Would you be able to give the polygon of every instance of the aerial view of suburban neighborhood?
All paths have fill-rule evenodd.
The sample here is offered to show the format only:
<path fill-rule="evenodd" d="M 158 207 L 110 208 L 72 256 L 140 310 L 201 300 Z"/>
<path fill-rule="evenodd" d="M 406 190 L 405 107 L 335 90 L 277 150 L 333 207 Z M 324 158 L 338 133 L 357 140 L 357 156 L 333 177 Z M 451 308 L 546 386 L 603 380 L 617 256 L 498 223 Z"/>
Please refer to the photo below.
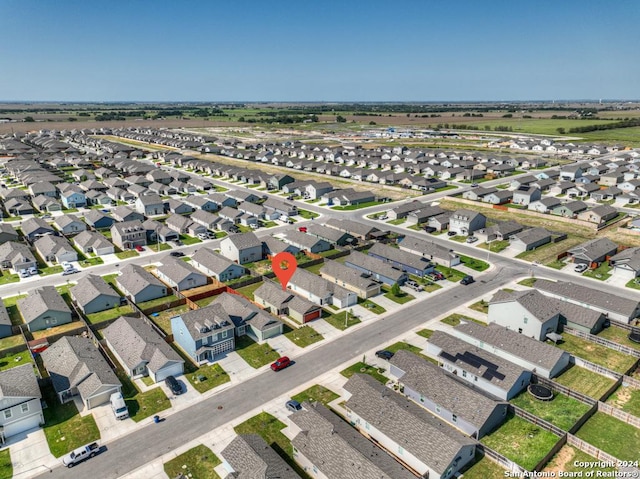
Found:
<path fill-rule="evenodd" d="M 546 12 L 528 3 L 480 2 L 346 2 L 156 2 L 113 2 L 109 4 L 0 0 L 8 41 L 0 55 L 0 478 L 191 479 L 496 479 L 506 477 L 640 477 L 640 65 L 637 61 L 639 10 L 634 2 L 565 2 Z M 610 37 L 614 29 L 629 36 L 624 46 Z M 601 23 L 585 37 L 579 23 Z"/>

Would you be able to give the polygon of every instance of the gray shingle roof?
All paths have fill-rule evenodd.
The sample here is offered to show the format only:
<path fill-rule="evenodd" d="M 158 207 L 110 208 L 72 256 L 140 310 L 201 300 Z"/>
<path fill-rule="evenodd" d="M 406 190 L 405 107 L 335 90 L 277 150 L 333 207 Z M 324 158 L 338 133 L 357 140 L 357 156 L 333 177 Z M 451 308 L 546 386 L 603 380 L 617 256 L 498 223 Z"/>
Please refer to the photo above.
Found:
<path fill-rule="evenodd" d="M 222 241 L 229 241 L 239 250 L 241 250 L 259 246 L 262 247 L 262 243 L 260 239 L 252 232 L 246 232 L 248 233 L 230 235 Z"/>
<path fill-rule="evenodd" d="M 186 279 L 190 274 L 195 274 L 201 277 L 206 276 L 188 263 L 176 257 L 168 256 L 162 259 L 162 263 L 156 270 L 177 284 Z"/>
<path fill-rule="evenodd" d="M 402 370 L 405 374 L 401 376 L 399 382 L 434 402 L 444 407 L 462 419 L 480 428 L 487 421 L 498 405 L 507 404 L 506 402 L 491 399 L 475 389 L 464 384 L 441 368 L 408 351 L 400 350 L 390 360 L 391 364 Z"/>
<path fill-rule="evenodd" d="M 284 237 L 283 236 L 284 241 L 298 248 L 306 250 L 310 250 L 317 244 L 321 241 L 326 241 L 322 239 L 309 234 L 304 233 L 297 230 L 289 230 L 291 231 L 286 231 Z"/>
<path fill-rule="evenodd" d="M 471 372 L 505 391 L 509 391 L 519 379 L 524 369 L 494 354 L 488 352 L 447 333 L 442 331 L 435 331 L 429 339 L 430 343 L 442 349 L 439 355 L 441 359 L 454 364 L 467 371 Z"/>
<path fill-rule="evenodd" d="M 163 283 L 152 274 L 146 270 L 141 266 L 133 264 L 127 264 L 121 269 L 121 273 L 117 278 L 117 283 L 132 295 L 136 295 L 150 285 L 154 285 L 160 287 L 166 287 Z"/>
<path fill-rule="evenodd" d="M 236 436 L 226 448 L 221 453 L 222 457 L 234 470 L 235 474 L 229 476 L 239 479 L 278 478 L 281 479 L 300 479 L 299 475 L 257 434 Z"/>
<path fill-rule="evenodd" d="M 526 245 L 532 244 L 538 241 L 542 240 L 551 236 L 551 233 L 544 228 L 540 227 L 535 227 L 520 232 L 516 234 L 510 238 L 515 239 L 522 241 Z"/>
<path fill-rule="evenodd" d="M 350 221 L 334 218 L 330 218 L 325 224 L 329 227 L 345 232 L 349 233 L 355 236 L 362 237 L 367 237 L 365 236 L 381 231 L 377 228 L 357 221 L 348 220 Z"/>
<path fill-rule="evenodd" d="M 34 370 L 33 365 L 30 363 L 0 371 L 0 399 L 9 398 L 41 398 L 42 396 Z"/>
<path fill-rule="evenodd" d="M 426 258 L 409 252 L 400 250 L 381 243 L 375 243 L 369 250 L 369 255 L 376 255 L 389 260 L 397 262 L 403 265 L 415 268 L 419 270 L 424 270 L 432 265 Z"/>
<path fill-rule="evenodd" d="M 353 268 L 350 268 L 336 261 L 329 260 L 325 260 L 324 264 L 320 270 L 321 275 L 326 274 L 358 289 L 366 290 L 371 287 L 379 284 L 370 278 L 365 277 L 361 272 Z"/>
<path fill-rule="evenodd" d="M 536 318 L 543 323 L 555 316 L 558 312 L 554 305 L 550 304 L 547 297 L 535 290 L 521 291 L 511 293 L 500 290 L 492 298 L 489 305 L 489 318 L 491 321 L 491 305 L 499 303 L 516 301 L 528 311 Z"/>
<path fill-rule="evenodd" d="M 79 247 L 84 248 L 91 247 L 95 250 L 113 245 L 101 234 L 94 231 L 86 230 L 75 236 L 73 240 Z"/>
<path fill-rule="evenodd" d="M 300 428 L 301 432 L 292 440 L 292 445 L 314 464 L 325 476 L 334 479 L 362 479 L 366 478 L 385 479 L 411 479 L 415 477 L 386 452 L 360 434 L 357 430 L 346 423 L 336 415 L 321 404 L 314 404 L 304 403 L 304 409 L 290 416 L 290 421 Z"/>
<path fill-rule="evenodd" d="M 27 324 L 47 311 L 58 311 L 72 313 L 62 297 L 53 286 L 44 286 L 30 292 L 28 296 L 17 301 L 17 306 Z"/>
<path fill-rule="evenodd" d="M 297 268 L 289 282 L 307 291 L 311 292 L 317 296 L 323 298 L 331 294 L 337 297 L 342 298 L 349 294 L 349 291 L 312 273 L 301 268 Z"/>
<path fill-rule="evenodd" d="M 432 258 L 433 262 L 438 260 L 447 262 L 458 255 L 450 248 L 434 243 L 435 242 L 407 236 L 399 242 L 400 250 L 405 249 L 415 253 L 420 252 L 425 257 Z"/>
<path fill-rule="evenodd" d="M 233 319 L 227 312 L 222 304 L 217 304 L 215 302 L 206 307 L 188 311 L 180 315 L 187 329 L 190 333 L 193 339 L 197 340 L 211 335 L 211 330 L 215 330 L 217 334 L 223 331 L 233 331 L 234 327 L 234 323 Z"/>
<path fill-rule="evenodd" d="M 322 225 L 316 224 L 310 224 L 307 228 L 309 234 L 333 243 L 337 243 L 346 237 L 350 237 L 351 235 L 342 231 Z"/>
<path fill-rule="evenodd" d="M 538 279 L 535 284 L 535 288 L 544 293 L 548 293 L 561 296 L 566 298 L 627 316 L 631 318 L 635 313 L 639 303 L 635 300 L 611 294 L 607 292 L 583 286 L 569 282 L 558 281 L 556 282 L 542 279 Z"/>
<path fill-rule="evenodd" d="M 274 283 L 273 281 L 265 280 L 261 286 L 254 291 L 254 297 L 262 299 L 268 303 L 278 307 L 279 309 L 292 298 L 293 294 L 291 291 L 282 289 L 281 285 Z"/>
<path fill-rule="evenodd" d="M 353 249 L 346 258 L 346 262 L 352 263 L 354 265 L 369 271 L 374 272 L 397 282 L 405 273 L 380 259 L 369 256 Z"/>
<path fill-rule="evenodd" d="M 604 237 L 600 238 L 596 238 L 585 243 L 579 245 L 569 250 L 569 254 L 593 261 L 603 257 L 610 252 L 617 250 L 618 245 L 608 238 Z"/>
<path fill-rule="evenodd" d="M 56 255 L 62 252 L 75 252 L 75 250 L 66 238 L 60 236 L 46 235 L 34 242 L 35 248 L 46 257 L 50 255 Z"/>
<path fill-rule="evenodd" d="M 247 324 L 256 329 L 261 331 L 272 327 L 276 324 L 281 324 L 280 320 L 260 308 L 245 298 L 241 296 L 224 292 L 211 304 L 218 304 L 222 306 L 236 326 Z"/>
<path fill-rule="evenodd" d="M 376 429 L 400 445 L 411 454 L 441 475 L 458 455 L 462 447 L 477 444 L 476 440 L 470 439 L 415 404 L 410 400 L 386 387 L 368 375 L 356 374 L 347 381 L 344 387 L 352 395 L 345 405 L 369 423 Z"/>
<path fill-rule="evenodd" d="M 480 325 L 473 322 L 465 322 L 455 327 L 456 330 L 461 332 L 498 349 L 503 350 L 517 357 L 522 358 L 532 363 L 537 364 L 546 369 L 551 369 L 558 363 L 565 352 L 558 348 L 508 329 L 495 323 L 490 323 L 486 326 Z"/>
<path fill-rule="evenodd" d="M 231 266 L 238 266 L 237 264 L 218 253 L 208 248 L 200 248 L 192 257 L 192 263 L 198 263 L 209 270 L 219 274 Z"/>
<path fill-rule="evenodd" d="M 54 230 L 51 225 L 49 225 L 44 219 L 40 218 L 33 217 L 23 221 L 21 224 L 22 233 L 28 236 L 40 228 L 53 232 Z"/>
<path fill-rule="evenodd" d="M 79 280 L 77 284 L 70 289 L 70 294 L 82 309 L 89 303 L 101 295 L 105 295 L 111 297 L 115 307 L 117 305 L 120 297 L 105 281 L 102 277 L 90 274 Z"/>
<path fill-rule="evenodd" d="M 104 336 L 128 368 L 132 369 L 144 362 L 147 363 L 148 369 L 154 373 L 171 361 L 176 362 L 184 362 L 168 343 L 142 318 L 121 317 L 103 330 Z"/>
<path fill-rule="evenodd" d="M 628 248 L 618 253 L 610 258 L 610 262 L 613 263 L 622 265 L 623 264 L 629 268 L 635 271 L 640 270 L 640 247 L 635 247 L 631 248 Z"/>

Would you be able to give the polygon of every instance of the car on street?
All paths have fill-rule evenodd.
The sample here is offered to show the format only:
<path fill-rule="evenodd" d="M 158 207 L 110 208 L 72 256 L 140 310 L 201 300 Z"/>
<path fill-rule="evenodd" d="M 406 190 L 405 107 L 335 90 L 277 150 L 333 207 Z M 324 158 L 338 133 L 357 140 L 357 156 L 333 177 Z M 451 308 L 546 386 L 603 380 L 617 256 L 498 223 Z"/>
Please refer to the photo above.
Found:
<path fill-rule="evenodd" d="M 305 233 L 307 233 L 307 231 L 308 231 L 306 226 L 303 226 L 298 228 L 298 231 Z"/>
<path fill-rule="evenodd" d="M 471 187 L 477 187 L 480 185 L 477 183 L 473 183 L 472 182 Z"/>
<path fill-rule="evenodd" d="M 375 356 L 377 357 L 388 361 L 389 360 L 394 356 L 394 353 L 390 351 L 386 350 L 380 350 L 375 352 Z"/>
<path fill-rule="evenodd" d="M 460 282 L 460 284 L 464 285 L 468 285 L 474 283 L 475 281 L 473 277 L 469 275 L 466 275 Z"/>
<path fill-rule="evenodd" d="M 435 232 L 438 230 L 435 227 L 427 226 L 423 228 L 425 232 L 430 234 Z"/>
<path fill-rule="evenodd" d="M 71 452 L 63 457 L 62 460 L 63 464 L 69 468 L 74 466 L 85 460 L 93 457 L 101 452 L 101 447 L 95 442 L 76 449 Z"/>
<path fill-rule="evenodd" d="M 184 257 L 185 255 L 186 254 L 180 251 L 175 251 L 170 253 L 170 256 L 177 257 Z"/>
<path fill-rule="evenodd" d="M 80 271 L 74 268 L 70 268 L 72 269 L 67 269 L 62 272 L 63 277 L 64 276 L 77 273 Z"/>
<path fill-rule="evenodd" d="M 478 238 L 474 236 L 470 236 L 466 238 L 466 243 L 473 243 L 478 241 Z"/>
<path fill-rule="evenodd" d="M 578 273 L 582 273 L 588 269 L 588 265 L 586 264 L 578 264 L 574 267 L 574 271 Z"/>
<path fill-rule="evenodd" d="M 172 375 L 165 377 L 165 383 L 166 385 L 173 394 L 176 395 L 182 394 L 182 388 L 180 384 L 177 380 L 177 379 Z"/>
<path fill-rule="evenodd" d="M 290 400 L 285 403 L 285 405 L 286 409 L 292 412 L 296 412 L 302 410 L 302 406 L 298 401 L 294 400 Z"/>
<path fill-rule="evenodd" d="M 285 356 L 283 356 L 277 360 L 273 363 L 270 366 L 273 371 L 279 371 L 286 368 L 292 364 L 292 363 L 289 357 Z"/>
<path fill-rule="evenodd" d="M 144 247 L 140 246 L 141 245 L 136 245 L 135 248 L 136 251 L 140 252 L 144 251 Z"/>
<path fill-rule="evenodd" d="M 457 232 L 453 231 L 450 231 L 446 234 L 450 237 L 458 235 L 457 234 Z"/>

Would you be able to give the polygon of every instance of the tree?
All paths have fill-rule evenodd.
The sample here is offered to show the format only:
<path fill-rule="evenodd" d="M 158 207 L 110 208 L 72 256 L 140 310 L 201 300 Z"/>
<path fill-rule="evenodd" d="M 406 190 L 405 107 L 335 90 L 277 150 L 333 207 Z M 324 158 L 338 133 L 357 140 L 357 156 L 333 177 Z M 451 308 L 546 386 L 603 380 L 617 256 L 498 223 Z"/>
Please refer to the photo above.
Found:
<path fill-rule="evenodd" d="M 391 288 L 391 291 L 392 295 L 397 297 L 401 296 L 402 292 L 398 283 L 394 283 Z"/>
<path fill-rule="evenodd" d="M 35 122 L 34 118 L 30 116 L 28 116 L 24 118 L 24 122 Z"/>
<path fill-rule="evenodd" d="M 336 118 L 336 122 L 341 123 L 345 123 L 347 120 L 343 116 L 339 115 Z"/>
<path fill-rule="evenodd" d="M 561 134 L 565 134 L 565 128 L 560 127 L 556 129 L 557 133 L 563 135 Z"/>
<path fill-rule="evenodd" d="M 374 121 L 370 121 L 369 124 L 370 125 L 376 125 L 378 124 Z"/>

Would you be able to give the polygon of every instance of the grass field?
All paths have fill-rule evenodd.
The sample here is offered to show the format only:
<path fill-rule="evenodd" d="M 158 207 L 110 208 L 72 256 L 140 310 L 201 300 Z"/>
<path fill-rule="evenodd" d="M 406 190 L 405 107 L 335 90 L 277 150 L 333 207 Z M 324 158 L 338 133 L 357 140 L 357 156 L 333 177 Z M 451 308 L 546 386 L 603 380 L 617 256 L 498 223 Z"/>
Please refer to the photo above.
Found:
<path fill-rule="evenodd" d="M 576 391 L 596 399 L 600 399 L 607 390 L 612 387 L 615 382 L 614 380 L 577 366 L 573 366 L 558 377 L 553 380 Z"/>
<path fill-rule="evenodd" d="M 25 344 L 24 337 L 20 334 L 16 335 L 10 336 L 0 339 L 0 351 L 20 345 Z"/>
<path fill-rule="evenodd" d="M 10 449 L 6 448 L 0 452 L 0 479 L 9 479 L 13 478 L 13 468 L 10 455 Z"/>
<path fill-rule="evenodd" d="M 198 392 L 203 393 L 207 391 L 230 381 L 228 374 L 218 363 L 201 365 L 197 370 L 188 374 L 185 374 L 185 377 Z"/>
<path fill-rule="evenodd" d="M 179 306 L 159 312 L 151 316 L 151 320 L 163 330 L 167 334 L 172 334 L 171 325 L 171 318 L 179 315 L 190 310 L 189 306 L 185 305 Z"/>
<path fill-rule="evenodd" d="M 635 358 L 626 354 L 610 349 L 606 347 L 566 333 L 562 335 L 563 339 L 557 344 L 558 347 L 573 354 L 596 364 L 598 364 L 616 372 L 623 373 L 627 371 L 635 362 Z"/>
<path fill-rule="evenodd" d="M 480 272 L 484 271 L 489 268 L 489 264 L 486 262 L 475 258 L 467 257 L 469 256 L 460 255 L 460 259 L 463 265 L 467 267 L 476 271 Z"/>
<path fill-rule="evenodd" d="M 621 460 L 632 461 L 638 461 L 638 445 L 640 442 L 640 429 L 600 412 L 597 412 L 577 431 L 576 436 L 584 440 Z"/>
<path fill-rule="evenodd" d="M 266 343 L 261 344 L 257 343 L 247 336 L 236 337 L 236 351 L 252 368 L 259 368 L 265 365 L 273 362 L 281 356 Z"/>
<path fill-rule="evenodd" d="M 220 459 L 208 448 L 203 445 L 198 445 L 164 464 L 164 470 L 167 475 L 172 478 L 176 477 L 180 474 L 199 479 L 220 479 L 214 468 L 221 463 Z"/>
<path fill-rule="evenodd" d="M 613 406 L 631 414 L 637 417 L 640 417 L 640 389 L 636 389 L 629 387 L 621 386 L 605 401 Z"/>
<path fill-rule="evenodd" d="M 352 376 L 357 373 L 362 374 L 367 374 L 371 376 L 383 384 L 387 384 L 388 378 L 383 375 L 379 373 L 377 368 L 373 366 L 368 365 L 362 362 L 357 362 L 340 372 L 341 375 L 347 378 L 353 377 Z"/>
<path fill-rule="evenodd" d="M 423 329 L 418 331 L 417 330 L 416 334 L 427 339 L 429 339 L 432 335 L 433 334 L 433 330 L 427 329 Z"/>
<path fill-rule="evenodd" d="M 549 452 L 559 439 L 557 436 L 534 425 L 516 416 L 511 416 L 500 427 L 481 439 L 482 443 L 502 454 L 528 470 L 532 470 L 535 465 Z"/>
<path fill-rule="evenodd" d="M 117 318 L 121 316 L 129 315 L 133 313 L 133 307 L 129 304 L 122 306 L 120 306 L 96 313 L 86 314 L 88 322 L 92 324 L 96 324 L 105 321 Z"/>
<path fill-rule="evenodd" d="M 387 311 L 386 310 L 386 309 L 374 302 L 370 300 L 363 300 L 360 298 L 358 298 L 358 304 L 375 314 L 381 314 Z"/>
<path fill-rule="evenodd" d="M 284 336 L 286 337 L 298 346 L 303 348 L 320 341 L 324 339 L 322 335 L 316 331 L 311 327 L 306 325 L 296 329 L 293 329 L 286 325 L 284 327 Z"/>
<path fill-rule="evenodd" d="M 179 298 L 175 295 L 171 294 L 171 295 L 140 303 L 137 303 L 137 305 L 141 310 L 150 309 L 159 305 L 168 303 L 176 300 Z"/>
<path fill-rule="evenodd" d="M 489 305 L 487 301 L 483 300 L 481 300 L 469 306 L 470 309 L 486 314 L 488 314 Z"/>
<path fill-rule="evenodd" d="M 331 402 L 339 398 L 339 395 L 327 388 L 321 385 L 314 385 L 309 388 L 291 397 L 295 400 L 301 403 L 305 401 L 313 402 L 318 401 L 326 406 Z"/>
<path fill-rule="evenodd" d="M 515 398 L 511 399 L 511 403 L 545 420 L 566 431 L 567 431 L 591 408 L 588 405 L 562 394 L 556 393 L 551 401 L 540 401 L 535 398 L 525 390 Z"/>
<path fill-rule="evenodd" d="M 462 471 L 464 479 L 500 479 L 505 477 L 505 473 L 506 471 L 497 464 L 485 456 L 483 456 L 470 466 Z"/>
<path fill-rule="evenodd" d="M 597 336 L 617 343 L 634 349 L 640 350 L 640 344 L 636 343 L 632 341 L 628 338 L 629 331 L 622 328 L 612 325 L 604 329 L 597 334 Z"/>
<path fill-rule="evenodd" d="M 323 309 L 322 318 L 334 327 L 340 330 L 344 330 L 361 322 L 359 319 L 352 314 L 348 314 L 346 310 L 338 313 L 332 314 Z"/>
<path fill-rule="evenodd" d="M 256 283 L 236 289 L 235 287 L 234 289 L 251 300 L 255 299 L 254 298 L 253 293 L 264 283 L 261 281 Z"/>
<path fill-rule="evenodd" d="M 29 351 L 25 350 L 19 352 L 10 354 L 3 356 L 0 360 L 0 371 L 2 371 L 16 367 L 24 364 L 28 364 L 32 363 L 31 359 L 31 355 Z"/>

